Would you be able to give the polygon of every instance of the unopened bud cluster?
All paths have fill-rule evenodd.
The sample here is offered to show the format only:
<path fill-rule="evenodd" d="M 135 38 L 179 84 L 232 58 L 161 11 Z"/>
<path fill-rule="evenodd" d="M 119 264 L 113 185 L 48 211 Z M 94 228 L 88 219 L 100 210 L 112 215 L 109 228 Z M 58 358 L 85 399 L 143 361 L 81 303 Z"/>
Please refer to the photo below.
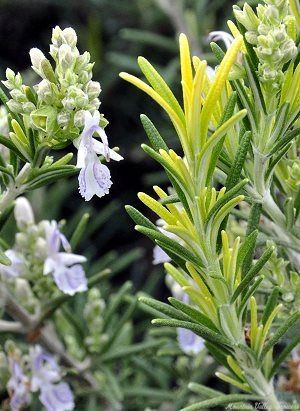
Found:
<path fill-rule="evenodd" d="M 28 203 L 20 198 L 15 208 L 15 218 L 17 223 L 18 231 L 15 236 L 15 242 L 12 248 L 6 251 L 6 255 L 10 258 L 12 264 L 7 267 L 0 265 L 0 274 L 9 287 L 13 289 L 15 295 L 21 297 L 22 305 L 30 312 L 34 312 L 40 305 L 37 297 L 43 295 L 49 297 L 55 289 L 51 283 L 50 278 L 42 275 L 44 261 L 47 255 L 47 251 L 44 226 L 45 222 L 43 221 L 36 225 L 33 218 L 32 210 L 28 207 Z M 35 285 L 31 288 L 30 283 Z"/>
<path fill-rule="evenodd" d="M 238 6 L 234 6 L 234 13 L 236 18 L 246 29 L 245 37 L 248 42 L 256 46 L 255 50 L 259 60 L 258 72 L 260 79 L 270 91 L 279 89 L 283 80 L 283 74 L 282 70 L 284 65 L 295 57 L 297 52 L 297 48 L 295 44 L 295 17 L 289 14 L 288 0 L 265 0 L 266 5 L 259 4 L 257 8 L 257 15 L 246 2 L 242 10 Z"/>
<path fill-rule="evenodd" d="M 30 56 L 33 70 L 43 79 L 32 88 L 24 85 L 20 73 L 16 74 L 9 68 L 6 72 L 7 81 L 2 82 L 10 91 L 11 98 L 7 103 L 10 110 L 23 116 L 25 125 L 38 130 L 43 135 L 51 135 L 53 140 L 59 142 L 78 137 L 79 130 L 84 124 L 84 112 L 89 110 L 92 114 L 99 108 L 100 104 L 99 96 L 101 89 L 99 82 L 92 81 L 92 69 L 94 64 L 90 62 L 90 54 L 86 52 L 80 54 L 76 46 L 77 42 L 76 32 L 70 27 L 63 30 L 57 26 L 53 30 L 50 54 L 54 61 L 54 68 L 42 51 L 36 48 L 30 49 Z"/>
<path fill-rule="evenodd" d="M 287 171 L 288 177 L 286 180 L 286 182 L 290 189 L 296 192 L 298 192 L 300 185 L 300 159 L 298 158 L 297 158 L 292 161 L 291 160 L 291 164 L 287 166 Z"/>
<path fill-rule="evenodd" d="M 268 240 L 267 243 L 270 246 L 275 246 L 274 252 L 262 271 L 265 278 L 262 284 L 264 291 L 268 293 L 273 289 L 275 285 L 279 287 L 281 297 L 282 309 L 280 313 L 281 321 L 287 319 L 290 314 L 294 312 L 299 311 L 300 307 L 299 303 L 300 299 L 300 280 L 299 273 L 291 269 L 294 262 L 297 266 L 300 262 L 295 260 L 299 258 L 299 254 L 293 251 L 289 256 L 289 261 L 279 256 L 277 252 L 277 247 L 273 241 Z"/>
<path fill-rule="evenodd" d="M 40 306 L 40 298 L 50 298 L 57 292 L 57 288 L 53 282 L 51 276 L 45 275 L 44 265 L 46 260 L 55 250 L 49 250 L 49 233 L 52 224 L 58 224 L 53 221 L 43 220 L 36 224 L 30 203 L 23 197 L 18 197 L 14 210 L 14 214 L 17 225 L 18 231 L 15 236 L 15 241 L 11 249 L 6 250 L 5 254 L 11 261 L 11 266 L 5 266 L 0 263 L 0 277 L 13 292 L 15 296 L 20 298 L 22 304 L 29 312 L 34 313 Z M 58 240 L 53 235 L 53 248 Z"/>
<path fill-rule="evenodd" d="M 88 291 L 87 302 L 85 306 L 83 314 L 87 324 L 88 328 L 88 335 L 85 339 L 85 343 L 87 346 L 90 352 L 98 352 L 103 344 L 108 340 L 108 336 L 103 332 L 103 328 L 104 324 L 103 316 L 105 308 L 106 307 L 105 302 L 101 297 L 100 291 L 96 288 L 93 288 Z"/>

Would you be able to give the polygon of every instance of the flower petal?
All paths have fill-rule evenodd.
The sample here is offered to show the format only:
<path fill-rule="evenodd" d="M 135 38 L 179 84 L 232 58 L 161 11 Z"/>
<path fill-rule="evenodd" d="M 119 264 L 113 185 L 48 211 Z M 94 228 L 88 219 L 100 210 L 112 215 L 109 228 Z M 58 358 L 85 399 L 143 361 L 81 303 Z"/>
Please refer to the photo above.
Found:
<path fill-rule="evenodd" d="M 214 31 L 210 32 L 207 38 L 209 42 L 214 41 L 214 42 L 219 41 L 223 41 L 225 45 L 226 49 L 228 49 L 232 43 L 234 39 L 232 35 L 231 34 L 224 31 Z"/>
<path fill-rule="evenodd" d="M 101 197 L 109 193 L 109 189 L 112 184 L 110 177 L 110 172 L 108 168 L 104 165 L 100 163 L 96 155 L 96 159 L 93 161 L 88 163 L 86 167 L 82 168 L 79 174 L 78 181 L 79 179 L 79 193 L 83 196 L 87 202 L 95 195 Z"/>
<path fill-rule="evenodd" d="M 46 407 L 47 411 L 62 411 L 73 410 L 75 405 L 74 404 L 74 400 L 72 392 L 68 384 L 64 383 L 60 383 L 58 384 L 50 384 L 46 385 L 41 388 L 41 393 L 39 397 L 42 404 Z"/>
<path fill-rule="evenodd" d="M 193 332 L 193 331 L 182 328 L 177 328 L 177 337 L 178 343 L 182 351 L 186 353 L 187 354 L 193 354 L 195 355 L 202 351 L 204 347 L 204 340 Z"/>
<path fill-rule="evenodd" d="M 0 264 L 0 275 L 2 275 L 6 278 L 15 278 L 21 276 L 26 268 L 26 264 L 23 256 L 15 251 L 11 249 L 5 251 L 5 255 L 11 260 L 11 265 L 9 266 L 5 266 L 7 265 Z"/>
<path fill-rule="evenodd" d="M 23 373 L 20 363 L 14 359 L 10 359 L 9 363 L 9 367 L 11 372 L 11 376 L 7 384 L 7 389 L 10 396 L 10 406 L 12 411 L 18 411 L 24 407 L 28 403 L 30 398 L 29 393 L 29 388 L 28 379 Z"/>
<path fill-rule="evenodd" d="M 102 143 L 94 138 L 92 138 L 92 146 L 95 153 L 100 154 L 105 156 L 105 149 L 103 143 Z M 113 150 L 111 149 L 109 149 L 109 158 L 116 161 L 119 161 L 123 159 L 123 157 Z"/>
<path fill-rule="evenodd" d="M 53 355 L 47 353 L 38 345 L 33 346 L 35 347 L 30 347 L 30 364 L 32 373 L 31 386 L 31 391 L 35 392 L 42 388 L 44 385 L 57 382 L 61 379 L 60 369 Z"/>
<path fill-rule="evenodd" d="M 163 263 L 171 261 L 171 259 L 168 255 L 162 248 L 157 245 L 156 245 L 153 250 L 153 260 L 152 262 L 154 265 Z"/>
<path fill-rule="evenodd" d="M 53 276 L 55 282 L 59 289 L 64 293 L 69 295 L 73 295 L 78 292 L 82 292 L 87 290 L 87 281 L 84 270 L 81 265 L 75 265 L 71 267 L 65 267 L 58 270 L 54 271 Z"/>
<path fill-rule="evenodd" d="M 87 261 L 86 257 L 81 255 L 71 253 L 61 252 L 57 254 L 57 260 L 59 259 L 60 264 L 63 265 L 68 266 L 79 263 L 83 263 Z"/>

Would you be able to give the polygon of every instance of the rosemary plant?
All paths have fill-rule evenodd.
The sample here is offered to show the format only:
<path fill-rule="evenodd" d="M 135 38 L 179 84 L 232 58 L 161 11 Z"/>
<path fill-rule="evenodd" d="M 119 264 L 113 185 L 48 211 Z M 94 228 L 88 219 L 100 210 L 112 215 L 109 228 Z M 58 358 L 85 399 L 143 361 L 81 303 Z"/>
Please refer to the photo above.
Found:
<path fill-rule="evenodd" d="M 217 373 L 218 377 L 237 389 L 237 393 L 228 396 L 218 393 L 204 401 L 184 408 L 188 411 L 252 400 L 265 409 L 277 411 L 284 409 L 286 405 L 280 400 L 279 383 L 273 380 L 281 365 L 299 343 L 300 295 L 299 264 L 300 247 L 299 124 L 300 71 L 299 61 L 300 15 L 299 4 L 292 0 L 266 0 L 254 10 L 246 3 L 243 8 L 234 7 L 236 23 L 229 21 L 228 25 L 234 38 L 226 53 L 215 43 L 210 44 L 219 62 L 212 76 L 208 70 L 207 63 L 196 56 L 191 56 L 187 37 L 181 33 L 179 40 L 181 70 L 182 104 L 150 62 L 142 57 L 138 57 L 138 64 L 148 83 L 128 73 L 120 73 L 121 77 L 146 93 L 163 108 L 172 123 L 180 144 L 178 152 L 168 147 L 157 129 L 146 115 L 141 115 L 141 121 L 151 144 L 142 144 L 143 150 L 164 168 L 172 188 L 171 193 L 157 186 L 153 186 L 154 194 L 138 193 L 139 199 L 163 221 L 163 231 L 135 208 L 127 205 L 127 211 L 136 224 L 136 230 L 152 239 L 166 254 L 171 261 L 165 263 L 165 270 L 189 297 L 189 304 L 173 297 L 169 298 L 170 305 L 144 297 L 141 301 L 164 314 L 164 318 L 157 318 L 152 321 L 153 325 L 187 328 L 203 338 L 210 352 L 228 371 Z M 284 347 L 278 361 L 273 351 L 284 336 Z M 205 387 L 197 389 L 205 396 Z M 240 235 L 236 234 L 236 226 L 240 227 Z M 299 407 L 294 399 L 293 407 Z"/>

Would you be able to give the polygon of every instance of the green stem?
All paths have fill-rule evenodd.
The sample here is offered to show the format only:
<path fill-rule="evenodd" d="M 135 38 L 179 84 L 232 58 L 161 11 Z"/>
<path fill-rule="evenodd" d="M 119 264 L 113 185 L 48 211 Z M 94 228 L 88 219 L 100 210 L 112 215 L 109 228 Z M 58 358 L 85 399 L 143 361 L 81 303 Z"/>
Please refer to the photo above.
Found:
<path fill-rule="evenodd" d="M 272 379 L 268 381 L 262 372 L 260 368 L 257 368 L 254 361 L 243 351 L 237 349 L 235 353 L 235 358 L 242 370 L 245 379 L 251 388 L 254 394 L 256 394 L 263 399 L 262 403 L 265 408 L 269 411 L 281 411 L 282 407 L 275 393 Z"/>
<path fill-rule="evenodd" d="M 263 197 L 266 191 L 265 181 L 264 180 L 266 172 L 266 166 L 267 158 L 263 154 L 256 150 L 254 150 L 254 177 L 253 175 L 254 186 L 257 193 L 262 197 Z"/>
<path fill-rule="evenodd" d="M 273 221 L 276 224 L 280 227 L 286 229 L 286 220 L 284 215 L 278 206 L 275 202 L 269 190 L 267 192 L 266 190 L 263 200 L 263 207 L 265 211 L 266 211 Z"/>
<path fill-rule="evenodd" d="M 244 375 L 247 381 L 255 393 L 264 398 L 263 403 L 264 407 L 269 411 L 281 411 L 282 409 L 280 402 L 276 396 L 273 385 L 272 380 L 268 382 L 262 373 L 260 369 L 249 369 Z"/>
<path fill-rule="evenodd" d="M 11 205 L 14 200 L 26 190 L 26 186 L 24 183 L 26 180 L 31 170 L 31 165 L 28 163 L 26 163 L 17 176 L 14 183 L 7 187 L 7 190 L 5 191 L 0 199 L 0 215 Z"/>

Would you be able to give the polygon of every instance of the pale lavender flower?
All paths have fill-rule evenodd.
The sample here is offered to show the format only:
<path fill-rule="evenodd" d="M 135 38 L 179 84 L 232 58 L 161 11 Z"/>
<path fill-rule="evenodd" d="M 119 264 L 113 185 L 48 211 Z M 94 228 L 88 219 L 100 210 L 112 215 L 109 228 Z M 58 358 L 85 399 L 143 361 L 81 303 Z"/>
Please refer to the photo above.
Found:
<path fill-rule="evenodd" d="M 197 335 L 192 331 L 187 329 L 182 328 L 178 328 L 176 329 L 177 333 L 177 339 L 179 346 L 183 352 L 187 354 L 191 354 L 195 355 L 202 351 L 204 347 L 204 341 L 201 337 Z"/>
<path fill-rule="evenodd" d="M 108 162 L 112 159 L 118 162 L 124 158 L 109 148 L 107 136 L 103 128 L 99 125 L 100 119 L 100 114 L 97 110 L 93 115 L 88 111 L 85 111 L 85 117 L 84 128 L 78 139 L 74 140 L 74 145 L 78 150 L 76 166 L 81 169 L 79 176 L 79 190 L 81 195 L 88 201 L 95 195 L 101 197 L 108 193 L 112 183 L 110 177 L 110 173 L 107 167 L 101 163 L 97 155 L 103 155 Z M 101 142 L 93 137 L 94 132 L 98 134 L 101 140 Z"/>
<path fill-rule="evenodd" d="M 208 41 L 215 41 L 213 42 L 219 41 L 223 41 L 226 48 L 227 49 L 229 48 L 232 43 L 234 39 L 232 35 L 224 31 L 211 31 L 207 37 Z"/>
<path fill-rule="evenodd" d="M 61 373 L 60 368 L 52 355 L 45 353 L 39 345 L 30 348 L 30 362 L 32 374 L 31 385 L 31 392 L 41 391 L 40 392 L 39 398 L 42 404 L 46 407 L 47 411 L 63 411 L 72 410 L 74 407 L 74 401 L 72 392 L 68 384 L 61 382 Z"/>
<path fill-rule="evenodd" d="M 160 246 L 156 245 L 153 250 L 153 259 L 152 263 L 155 265 L 171 261 L 171 259 L 169 256 Z M 158 219 L 156 222 L 157 228 L 165 235 L 169 238 L 173 239 L 177 241 L 180 241 L 178 237 L 174 234 L 167 231 L 162 228 L 166 223 L 163 219 Z"/>
<path fill-rule="evenodd" d="M 177 328 L 177 340 L 180 347 L 183 352 L 187 354 L 193 354 L 195 355 L 202 351 L 204 347 L 204 342 L 203 338 L 199 336 L 192 331 L 187 329 L 181 328 Z M 182 292 L 181 300 L 188 305 L 189 301 L 189 297 L 186 293 Z"/>
<path fill-rule="evenodd" d="M 72 392 L 68 384 L 64 383 L 57 384 L 47 384 L 42 388 L 40 393 L 39 398 L 42 404 L 46 407 L 47 411 L 65 411 L 74 409 L 74 401 Z"/>
<path fill-rule="evenodd" d="M 160 246 L 156 245 L 153 250 L 153 259 L 152 263 L 155 265 L 171 261 L 171 259 L 168 255 Z"/>
<path fill-rule="evenodd" d="M 29 380 L 24 374 L 20 364 L 15 358 L 9 358 L 9 368 L 11 373 L 11 377 L 8 382 L 6 386 L 10 397 L 10 406 L 12 411 L 19 411 L 28 403 L 30 399 L 29 388 Z"/>
<path fill-rule="evenodd" d="M 61 379 L 60 368 L 55 360 L 53 356 L 47 353 L 42 350 L 41 346 L 35 345 L 34 347 L 30 347 L 30 353 L 29 351 L 30 361 L 30 365 L 32 373 L 31 386 L 31 391 L 35 392 L 42 388 L 45 384 L 54 383 L 58 382 Z"/>
<path fill-rule="evenodd" d="M 95 195 L 101 197 L 109 193 L 109 190 L 112 184 L 110 177 L 110 172 L 107 166 L 103 165 L 92 151 L 87 157 L 90 161 L 87 161 L 87 165 L 81 169 L 78 179 L 79 183 L 79 191 L 83 198 L 88 201 Z"/>
<path fill-rule="evenodd" d="M 82 263 L 86 261 L 85 257 L 80 255 L 74 254 L 70 252 L 70 246 L 66 238 L 59 230 L 56 221 L 43 221 L 46 236 L 47 252 L 47 256 L 44 263 L 44 267 L 43 271 L 45 275 L 52 273 L 55 282 L 59 289 L 66 294 L 73 295 L 78 292 L 87 291 L 87 280 L 83 268 L 79 263 Z M 64 250 L 69 252 L 60 252 L 61 245 Z"/>
<path fill-rule="evenodd" d="M 1 275 L 5 278 L 9 279 L 10 278 L 15 278 L 21 276 L 26 268 L 25 260 L 21 254 L 12 249 L 10 249 L 5 251 L 5 255 L 10 259 L 11 263 L 12 264 L 8 266 L 1 264 L 0 265 L 0 275 Z"/>
<path fill-rule="evenodd" d="M 215 77 L 215 69 L 210 66 L 207 66 L 206 71 L 208 77 L 211 82 L 212 82 Z"/>

